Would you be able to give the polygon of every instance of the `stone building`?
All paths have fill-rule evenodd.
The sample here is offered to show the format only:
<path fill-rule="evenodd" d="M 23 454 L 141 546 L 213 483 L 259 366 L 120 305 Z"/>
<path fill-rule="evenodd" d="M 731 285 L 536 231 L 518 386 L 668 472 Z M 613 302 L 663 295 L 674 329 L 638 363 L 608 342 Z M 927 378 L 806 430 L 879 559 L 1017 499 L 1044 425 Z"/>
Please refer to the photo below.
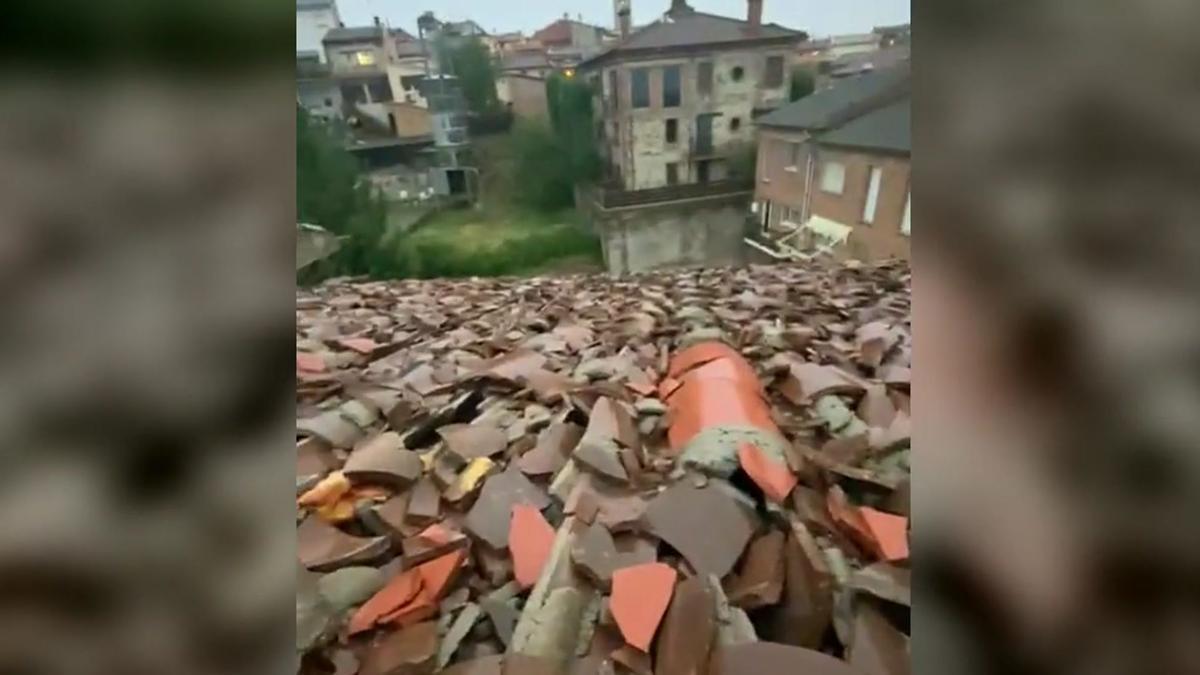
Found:
<path fill-rule="evenodd" d="M 643 190 L 683 184 L 717 182 L 730 178 L 740 158 L 753 156 L 754 118 L 787 102 L 790 71 L 800 56 L 796 46 L 807 38 L 806 33 L 762 22 L 763 0 L 748 0 L 746 19 L 734 19 L 696 11 L 683 0 L 675 0 L 662 18 L 634 32 L 630 29 L 628 1 L 617 0 L 621 39 L 615 46 L 579 64 L 580 75 L 591 79 L 597 92 L 598 136 L 607 162 L 611 184 L 627 190 Z"/>

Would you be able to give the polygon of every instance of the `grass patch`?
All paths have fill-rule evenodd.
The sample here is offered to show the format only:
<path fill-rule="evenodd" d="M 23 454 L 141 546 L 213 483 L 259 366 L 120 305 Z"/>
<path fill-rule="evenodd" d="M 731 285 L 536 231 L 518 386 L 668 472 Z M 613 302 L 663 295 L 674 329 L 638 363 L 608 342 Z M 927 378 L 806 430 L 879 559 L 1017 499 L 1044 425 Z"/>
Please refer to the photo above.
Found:
<path fill-rule="evenodd" d="M 581 268 L 601 261 L 599 241 L 582 228 L 574 211 L 568 210 L 550 214 L 520 210 L 501 210 L 481 211 L 469 208 L 443 212 L 431 218 L 398 243 L 399 256 L 408 275 L 419 278 L 528 275 L 552 271 L 569 261 L 572 268 Z"/>

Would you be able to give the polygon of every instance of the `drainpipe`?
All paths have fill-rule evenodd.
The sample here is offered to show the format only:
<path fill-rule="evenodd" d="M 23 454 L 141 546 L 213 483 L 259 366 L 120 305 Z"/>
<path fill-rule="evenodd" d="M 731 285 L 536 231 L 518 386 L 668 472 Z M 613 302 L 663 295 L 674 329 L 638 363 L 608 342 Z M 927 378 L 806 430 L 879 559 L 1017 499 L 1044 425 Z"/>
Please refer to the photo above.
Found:
<path fill-rule="evenodd" d="M 815 170 L 815 162 L 816 146 L 811 141 L 811 137 L 804 142 L 810 147 L 810 151 L 806 153 L 806 168 L 804 190 L 804 198 L 801 211 L 801 226 L 809 220 L 811 195 Z"/>

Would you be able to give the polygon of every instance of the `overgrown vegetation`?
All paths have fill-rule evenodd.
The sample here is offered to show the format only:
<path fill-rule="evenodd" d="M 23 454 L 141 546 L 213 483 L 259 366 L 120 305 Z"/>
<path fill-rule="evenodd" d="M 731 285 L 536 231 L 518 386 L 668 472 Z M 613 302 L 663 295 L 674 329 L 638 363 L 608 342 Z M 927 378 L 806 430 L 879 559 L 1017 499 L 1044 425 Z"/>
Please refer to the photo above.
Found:
<path fill-rule="evenodd" d="M 497 69 L 490 52 L 480 39 L 474 37 L 449 39 L 443 36 L 438 38 L 437 48 L 441 62 L 449 67 L 451 73 L 457 77 L 469 110 L 472 114 L 482 116 L 494 115 L 501 111 L 496 88 Z"/>
<path fill-rule="evenodd" d="M 298 106 L 296 127 L 297 179 L 297 217 L 299 222 L 317 225 L 343 238 L 340 250 L 330 258 L 309 267 L 301 276 L 302 280 L 338 274 L 369 274 L 383 276 L 396 272 L 394 258 L 382 248 L 382 242 L 387 230 L 386 206 L 361 179 L 357 162 L 343 147 L 338 130 L 312 117 Z"/>
<path fill-rule="evenodd" d="M 601 164 L 592 136 L 594 127 L 592 107 L 592 91 L 586 83 L 556 74 L 547 81 L 547 94 L 550 116 L 550 125 L 528 122 L 519 123 L 514 132 L 515 177 L 518 187 L 517 202 L 525 207 L 545 212 L 568 208 L 574 203 L 573 189 L 576 184 L 593 180 L 599 175 Z"/>
<path fill-rule="evenodd" d="M 555 264 L 566 261 L 589 268 L 596 268 L 600 260 L 599 242 L 581 227 L 572 211 L 542 214 L 521 210 L 481 213 L 473 208 L 442 213 L 428 224 L 414 231 L 399 244 L 398 257 L 409 276 L 420 278 L 517 275 L 555 271 Z"/>
<path fill-rule="evenodd" d="M 797 66 L 792 70 L 791 75 L 789 98 L 793 102 L 812 94 L 815 89 L 815 75 L 811 69 L 803 66 Z"/>

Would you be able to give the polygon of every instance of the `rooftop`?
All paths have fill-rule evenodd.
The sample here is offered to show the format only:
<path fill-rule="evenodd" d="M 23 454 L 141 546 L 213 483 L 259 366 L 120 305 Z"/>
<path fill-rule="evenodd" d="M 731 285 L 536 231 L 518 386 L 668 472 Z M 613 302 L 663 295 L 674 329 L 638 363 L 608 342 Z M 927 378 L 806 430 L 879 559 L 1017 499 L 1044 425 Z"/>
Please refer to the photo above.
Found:
<path fill-rule="evenodd" d="M 566 18 L 555 21 L 532 35 L 532 39 L 539 41 L 546 44 L 562 42 L 569 42 L 572 38 L 572 26 L 581 26 L 601 33 L 608 32 L 605 28 Z"/>
<path fill-rule="evenodd" d="M 515 52 L 506 54 L 502 60 L 501 69 L 506 70 L 538 68 L 547 68 L 551 65 L 547 55 L 543 52 L 525 51 L 527 52 Z"/>
<path fill-rule="evenodd" d="M 849 148 L 911 154 L 911 96 L 905 96 L 901 99 L 855 118 L 839 127 L 817 137 L 817 143 Z"/>
<path fill-rule="evenodd" d="M 907 86 L 911 74 L 906 63 L 895 68 L 879 70 L 838 81 L 832 87 L 821 90 L 761 117 L 756 122 L 757 126 L 802 130 L 818 130 L 825 129 L 846 118 L 847 113 L 876 99 Z"/>
<path fill-rule="evenodd" d="M 716 48 L 754 41 L 793 41 L 798 43 L 808 38 L 806 32 L 790 29 L 773 23 L 761 25 L 757 33 L 752 33 L 748 21 L 694 11 L 686 11 L 668 15 L 634 32 L 626 39 L 583 65 L 589 65 L 613 58 L 644 53 L 693 47 L 712 47 Z"/>
<path fill-rule="evenodd" d="M 440 651 L 443 672 L 501 672 L 493 653 L 508 648 L 506 673 L 586 672 L 592 656 L 634 641 L 648 673 L 694 672 L 695 655 L 714 653 L 721 673 L 859 673 L 838 656 L 867 641 L 881 663 L 908 664 L 911 594 L 908 536 L 911 472 L 911 274 L 906 264 L 779 265 L 653 272 L 626 278 L 584 275 L 420 281 L 330 281 L 296 294 L 296 551 L 301 564 L 297 604 L 301 626 L 323 620 L 296 643 L 303 656 L 333 659 L 341 647 L 331 636 L 342 628 L 361 636 L 362 658 L 376 672 L 402 672 L 418 658 L 431 665 Z M 559 591 L 542 592 L 564 579 L 582 605 L 607 605 L 620 633 L 579 621 L 552 621 Z M 357 600 L 332 607 L 333 583 L 316 577 L 354 566 L 381 569 Z M 834 597 L 876 610 L 869 635 L 835 630 Z M 806 644 L 839 641 L 831 654 L 784 644 L 803 623 Z M 535 635 L 562 655 L 555 660 L 524 655 Z M 745 608 L 797 617 L 803 622 L 750 621 Z M 504 626 L 505 645 L 495 635 L 470 629 L 477 620 Z M 795 567 L 813 571 L 796 593 Z M 829 572 L 831 559 L 839 560 L 843 573 Z M 453 626 L 440 638 L 437 624 Z"/>
<path fill-rule="evenodd" d="M 381 41 L 381 30 L 379 26 L 370 25 L 372 26 L 354 27 L 339 27 L 330 29 L 325 35 L 323 39 L 323 43 L 339 43 L 352 42 Z"/>

